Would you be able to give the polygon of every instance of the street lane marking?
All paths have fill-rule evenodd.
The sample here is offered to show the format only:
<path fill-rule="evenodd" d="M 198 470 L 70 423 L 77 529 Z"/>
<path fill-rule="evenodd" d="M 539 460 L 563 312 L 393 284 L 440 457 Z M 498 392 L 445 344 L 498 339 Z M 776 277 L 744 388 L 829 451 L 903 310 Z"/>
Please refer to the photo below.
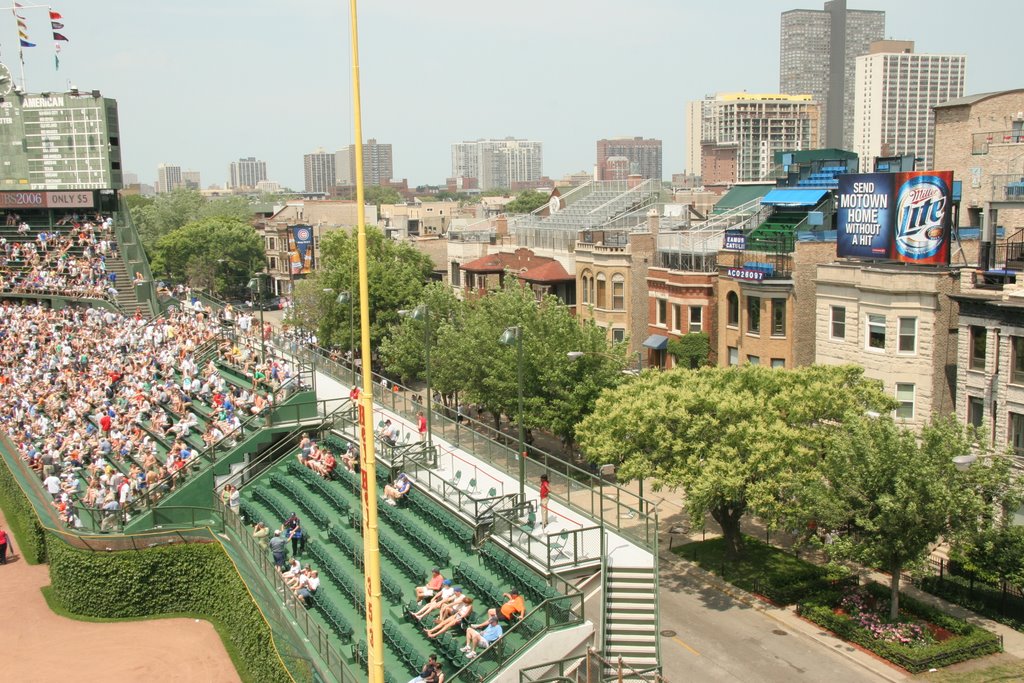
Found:
<path fill-rule="evenodd" d="M 700 652 L 699 652 L 684 641 L 678 637 L 673 637 L 672 639 L 681 645 L 689 651 L 696 656 L 700 656 Z"/>

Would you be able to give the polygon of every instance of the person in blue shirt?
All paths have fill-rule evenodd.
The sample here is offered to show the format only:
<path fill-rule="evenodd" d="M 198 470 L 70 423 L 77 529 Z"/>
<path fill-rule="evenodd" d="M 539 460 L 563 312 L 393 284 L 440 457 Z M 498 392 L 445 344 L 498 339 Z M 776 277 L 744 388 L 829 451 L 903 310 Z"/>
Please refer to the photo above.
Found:
<path fill-rule="evenodd" d="M 466 637 L 466 646 L 461 649 L 465 653 L 467 658 L 471 659 L 476 657 L 476 647 L 481 647 L 486 648 L 502 637 L 503 633 L 502 627 L 498 622 L 496 616 L 491 616 L 488 621 L 486 627 L 479 631 L 472 627 L 467 630 Z"/>

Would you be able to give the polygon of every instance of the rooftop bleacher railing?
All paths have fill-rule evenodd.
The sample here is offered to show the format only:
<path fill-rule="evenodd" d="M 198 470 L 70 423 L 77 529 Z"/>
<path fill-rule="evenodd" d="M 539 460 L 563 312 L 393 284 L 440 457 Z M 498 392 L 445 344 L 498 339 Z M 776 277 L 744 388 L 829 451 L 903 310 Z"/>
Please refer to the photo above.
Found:
<path fill-rule="evenodd" d="M 991 197 L 992 201 L 1013 201 L 1024 202 L 1024 173 L 1018 173 L 1016 174 L 1001 174 L 992 176 L 992 193 Z"/>
<path fill-rule="evenodd" d="M 645 549 L 654 551 L 657 544 L 657 522 L 654 504 L 630 490 L 533 446 L 527 446 L 528 456 L 526 462 L 527 481 L 539 481 L 540 476 L 545 474 L 549 477 L 552 498 L 604 525 Z M 450 408 L 434 402 L 433 434 L 514 478 L 518 478 L 517 440 L 467 416 L 453 415 Z M 274 343 L 347 386 L 351 376 L 350 367 L 341 360 L 332 360 L 329 351 L 321 347 L 304 344 L 293 344 L 293 340 L 275 336 Z M 414 392 L 403 386 L 385 388 L 380 384 L 381 376 L 373 372 L 374 401 L 415 426 L 417 414 L 424 406 L 413 400 Z M 443 445 L 434 440 L 440 455 L 444 456 Z"/>
<path fill-rule="evenodd" d="M 519 670 L 519 683 L 554 683 L 572 680 L 582 683 L 608 683 L 626 681 L 630 683 L 662 683 L 666 680 L 661 675 L 660 667 L 653 667 L 638 670 L 623 664 L 621 657 L 608 659 L 598 650 L 588 646 L 587 653 L 566 658 L 561 660 L 528 666 Z"/>
<path fill-rule="evenodd" d="M 445 679 L 449 681 L 481 681 L 489 679 L 492 675 L 504 668 L 506 664 L 522 654 L 552 632 L 580 626 L 584 621 L 583 608 L 584 595 L 577 590 L 568 594 L 546 599 L 530 611 L 518 622 L 505 629 L 502 638 L 483 650 L 478 650 L 476 658 L 472 659 L 461 669 Z M 507 647 L 508 637 L 513 634 L 524 634 L 523 642 L 516 648 Z"/>
<path fill-rule="evenodd" d="M 1024 130 L 1020 129 L 1014 130 L 1005 130 L 976 133 L 972 135 L 972 154 L 979 155 L 988 154 L 991 146 L 996 145 L 1014 145 L 1024 143 Z"/>

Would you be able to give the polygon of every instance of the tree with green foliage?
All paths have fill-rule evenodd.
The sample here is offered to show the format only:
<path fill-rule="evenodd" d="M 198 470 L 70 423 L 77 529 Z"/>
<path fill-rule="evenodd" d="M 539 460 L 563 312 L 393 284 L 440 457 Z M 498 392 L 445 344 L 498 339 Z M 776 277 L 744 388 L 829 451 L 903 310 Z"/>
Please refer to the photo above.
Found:
<path fill-rule="evenodd" d="M 742 553 L 741 517 L 749 512 L 760 516 L 771 526 L 784 525 L 803 515 L 798 494 L 815 476 L 827 435 L 841 430 L 846 418 L 869 410 L 884 411 L 896 407 L 877 382 L 864 378 L 862 369 L 851 366 L 814 366 L 792 370 L 779 370 L 759 366 L 707 367 L 694 371 L 682 369 L 644 373 L 631 383 L 603 392 L 594 410 L 575 429 L 584 455 L 595 464 L 616 464 L 620 481 L 652 477 L 656 487 L 682 488 L 690 519 L 701 525 L 708 513 L 721 527 L 728 555 L 735 557 Z"/>
<path fill-rule="evenodd" d="M 404 203 L 404 199 L 396 188 L 374 185 L 364 187 L 364 200 L 366 204 L 371 204 L 379 207 L 383 204 L 399 204 Z M 354 201 L 356 198 L 355 188 L 345 194 L 341 198 Z"/>
<path fill-rule="evenodd" d="M 669 339 L 667 346 L 667 351 L 675 360 L 677 367 L 694 369 L 709 364 L 710 344 L 708 333 L 702 332 L 684 334 L 679 339 Z"/>
<path fill-rule="evenodd" d="M 182 282 L 217 293 L 242 290 L 253 273 L 264 270 L 264 240 L 248 223 L 234 218 L 212 217 L 190 222 L 161 236 L 152 249 L 152 265 L 154 272 L 177 282 Z"/>
<path fill-rule="evenodd" d="M 380 355 L 385 367 L 399 376 L 406 383 L 413 378 L 423 378 L 425 369 L 425 351 L 424 346 L 427 339 L 425 327 L 428 321 L 415 319 L 410 315 L 406 315 L 394 326 L 380 344 Z M 440 282 L 430 282 L 423 290 L 419 302 L 409 312 L 420 305 L 426 305 L 430 328 L 429 340 L 431 348 L 432 360 L 437 357 L 437 344 L 442 326 L 451 326 L 454 321 L 462 318 L 464 303 L 455 297 L 454 292 L 447 284 Z M 432 373 L 438 368 L 437 363 L 432 361 Z"/>
<path fill-rule="evenodd" d="M 951 558 L 957 560 L 967 571 L 974 572 L 984 581 L 1024 587 L 1024 526 L 1012 525 L 999 525 L 982 530 L 961 542 L 954 549 Z"/>
<path fill-rule="evenodd" d="M 420 301 L 423 289 L 433 271 L 433 264 L 430 258 L 407 243 L 389 239 L 377 228 L 370 226 L 366 228 L 371 338 L 375 347 L 380 343 L 389 327 L 399 322 L 399 310 L 413 307 Z M 351 293 L 356 312 L 355 340 L 360 338 L 359 321 L 360 300 L 358 283 L 357 236 L 355 231 L 339 230 L 327 234 L 321 241 L 321 261 L 319 270 L 306 278 L 314 290 L 330 289 L 336 294 L 347 291 Z M 316 333 L 322 345 L 346 348 L 350 345 L 351 331 L 348 307 L 334 304 L 323 310 Z M 304 314 L 300 311 L 296 311 L 296 317 Z"/>
<path fill-rule="evenodd" d="M 839 531 L 828 548 L 831 555 L 890 572 L 890 618 L 895 620 L 899 612 L 899 587 L 902 570 L 926 559 L 933 544 L 942 539 L 954 539 L 991 525 L 994 505 L 998 506 L 1005 496 L 1015 495 L 1008 459 L 996 456 L 960 472 L 952 459 L 975 450 L 988 451 L 954 416 L 936 420 L 917 433 L 894 422 L 888 415 L 874 418 L 850 415 L 842 431 L 831 435 L 820 466 L 820 478 L 801 492 L 809 498 L 805 509 L 813 511 L 819 528 Z"/>
<path fill-rule="evenodd" d="M 511 214 L 522 214 L 529 213 L 545 205 L 549 200 L 549 194 L 533 190 L 525 190 L 518 195 L 514 200 L 505 205 L 505 212 Z"/>
<path fill-rule="evenodd" d="M 575 438 L 575 426 L 581 416 L 589 412 L 600 391 L 621 381 L 625 377 L 622 372 L 628 363 L 624 345 L 610 346 L 603 331 L 592 325 L 581 325 L 559 299 L 548 295 L 538 301 L 532 289 L 509 275 L 500 289 L 465 302 L 462 316 L 438 327 L 436 352 L 432 352 L 432 381 L 439 391 L 460 391 L 463 403 L 479 403 L 498 420 L 501 413 L 516 419 L 518 412 L 518 352 L 515 346 L 501 346 L 499 339 L 506 328 L 517 326 L 521 327 L 523 350 L 524 427 L 545 427 L 570 442 Z M 574 363 L 567 355 L 572 351 L 590 352 Z"/>
<path fill-rule="evenodd" d="M 158 195 L 154 198 L 136 197 L 126 198 L 133 222 L 139 234 L 141 242 L 149 255 L 153 258 L 153 249 L 161 237 L 189 223 L 206 218 L 225 218 L 248 223 L 252 215 L 250 204 L 245 197 L 231 197 L 208 200 L 198 191 L 187 189 L 178 189 L 170 192 Z"/>

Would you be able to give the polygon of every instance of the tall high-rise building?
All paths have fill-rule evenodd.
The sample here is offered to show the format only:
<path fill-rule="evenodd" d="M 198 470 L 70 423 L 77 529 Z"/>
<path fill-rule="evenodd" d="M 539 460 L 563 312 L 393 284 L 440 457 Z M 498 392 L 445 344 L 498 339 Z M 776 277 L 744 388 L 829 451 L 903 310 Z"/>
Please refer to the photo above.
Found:
<path fill-rule="evenodd" d="M 365 186 L 381 185 L 391 181 L 393 174 L 393 166 L 392 145 L 388 143 L 378 143 L 377 139 L 370 138 L 363 145 L 363 177 Z M 355 145 L 350 145 L 340 149 L 336 153 L 337 185 L 350 187 L 355 185 L 356 171 L 356 164 Z"/>
<path fill-rule="evenodd" d="M 846 0 L 831 0 L 824 5 L 824 10 L 790 10 L 781 14 L 780 69 L 780 92 L 787 94 L 809 94 L 822 106 L 821 139 L 824 147 L 850 149 L 853 142 L 853 105 L 855 90 L 856 58 L 868 53 L 870 44 L 883 39 L 885 30 L 885 11 L 861 10 L 847 10 Z"/>
<path fill-rule="evenodd" d="M 233 189 L 250 188 L 255 188 L 260 181 L 267 179 L 267 175 L 266 162 L 250 156 L 246 158 L 241 158 L 237 161 L 231 162 L 229 169 L 229 179 L 228 186 Z"/>
<path fill-rule="evenodd" d="M 692 176 L 700 176 L 702 172 L 701 167 L 701 122 L 702 100 L 687 102 L 685 122 L 686 163 L 685 172 Z"/>
<path fill-rule="evenodd" d="M 915 54 L 913 41 L 886 41 L 874 42 L 868 55 L 856 59 L 856 92 L 854 112 L 854 151 L 860 156 L 862 167 L 870 169 L 872 158 L 880 156 L 912 155 L 922 160 L 917 165 L 918 169 L 932 169 L 932 152 L 934 140 L 934 125 L 932 109 L 935 105 L 963 96 L 967 57 L 960 55 Z"/>
<path fill-rule="evenodd" d="M 336 181 L 336 159 L 335 154 L 324 151 L 323 148 L 318 148 L 315 152 L 304 155 L 304 176 L 306 193 L 321 193 L 329 195 L 335 193 Z"/>
<path fill-rule="evenodd" d="M 597 141 L 596 146 L 597 153 L 596 164 L 598 180 L 612 180 L 623 179 L 630 174 L 638 174 L 647 179 L 662 179 L 662 141 L 658 139 L 645 139 L 641 137 L 622 137 L 624 138 L 602 139 Z M 626 159 L 624 176 L 622 163 L 608 162 L 617 158 Z"/>
<path fill-rule="evenodd" d="M 701 118 L 702 178 L 705 185 L 712 185 L 759 181 L 769 176 L 774 168 L 774 156 L 776 152 L 807 150 L 819 147 L 819 126 L 820 106 L 808 95 L 756 94 L 741 92 L 716 94 L 701 101 Z"/>
<path fill-rule="evenodd" d="M 464 142 L 452 144 L 452 177 L 477 178 L 479 189 L 511 188 L 513 184 L 539 180 L 543 176 L 542 165 L 542 143 L 538 141 L 521 140 L 509 137 L 501 140 L 491 139 Z"/>
<path fill-rule="evenodd" d="M 156 191 L 159 193 L 166 193 L 183 187 L 182 167 L 168 164 L 159 164 L 157 168 L 157 184 Z"/>
<path fill-rule="evenodd" d="M 195 170 L 185 170 L 181 172 L 182 186 L 187 189 L 197 190 L 201 189 L 201 185 L 200 172 Z"/>

